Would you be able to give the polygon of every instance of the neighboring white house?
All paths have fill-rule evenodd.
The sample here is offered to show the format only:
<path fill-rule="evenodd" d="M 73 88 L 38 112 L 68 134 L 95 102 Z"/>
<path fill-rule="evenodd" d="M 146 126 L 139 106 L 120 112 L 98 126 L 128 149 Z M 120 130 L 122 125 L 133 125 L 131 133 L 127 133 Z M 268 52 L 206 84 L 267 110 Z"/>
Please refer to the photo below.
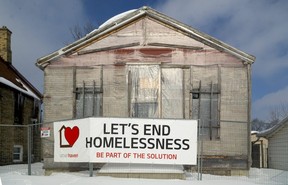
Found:
<path fill-rule="evenodd" d="M 268 152 L 268 167 L 270 168 L 284 170 L 288 170 L 288 117 L 284 119 L 279 123 L 273 127 L 258 134 L 257 133 L 257 137 L 265 137 L 267 138 L 269 143 Z"/>

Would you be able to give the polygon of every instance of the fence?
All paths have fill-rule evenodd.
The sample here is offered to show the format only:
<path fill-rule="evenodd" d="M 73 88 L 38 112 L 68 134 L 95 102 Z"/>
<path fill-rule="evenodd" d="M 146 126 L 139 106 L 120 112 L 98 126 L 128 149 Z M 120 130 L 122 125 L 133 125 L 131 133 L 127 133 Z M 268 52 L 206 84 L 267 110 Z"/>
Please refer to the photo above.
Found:
<path fill-rule="evenodd" d="M 43 158 L 41 146 L 41 126 L 44 123 L 35 123 L 32 121 L 30 125 L 0 125 L 0 150 L 1 158 L 0 156 L 1 163 L 0 174 L 9 171 L 16 171 L 22 174 L 35 175 L 43 175 L 44 173 L 41 162 Z M 219 179 L 219 176 L 206 176 L 207 164 L 211 163 L 211 160 L 207 156 L 207 147 L 209 147 L 209 152 L 217 154 L 221 150 L 214 146 L 210 145 L 206 135 L 209 131 L 205 133 L 205 126 L 200 122 L 198 129 L 198 151 L 197 166 L 184 166 L 184 167 L 177 165 L 157 165 L 152 163 L 147 165 L 131 164 L 97 164 L 89 163 L 82 165 L 86 168 L 87 176 L 92 176 L 96 173 L 98 176 L 101 172 L 102 175 L 116 173 L 114 174 L 121 173 L 126 170 L 127 172 L 134 173 L 138 170 L 139 174 L 144 172 L 149 173 L 150 177 L 155 178 L 154 174 L 161 174 L 170 173 L 171 178 L 177 178 L 172 176 L 171 173 L 177 174 L 184 171 L 184 176 L 189 179 L 193 180 L 212 179 Z M 272 181 L 282 183 L 282 182 L 287 183 L 288 175 L 287 171 L 265 169 L 251 168 L 250 171 L 247 175 L 254 179 L 254 182 L 259 183 L 264 183 L 262 179 L 266 179 L 266 184 Z M 230 137 L 231 140 L 235 139 L 232 135 L 226 136 L 222 133 L 221 137 Z M 227 143 L 225 152 L 229 152 L 229 148 L 227 146 L 232 143 Z M 223 161 L 227 159 L 222 158 L 217 160 L 213 159 L 215 161 Z M 212 142 L 220 143 L 221 139 Z M 238 174 L 229 174 L 233 176 Z M 225 125 L 225 121 L 221 122 Z M 223 125 L 221 125 L 221 126 L 223 130 Z"/>
<path fill-rule="evenodd" d="M 17 166 L 18 170 L 26 168 L 28 175 L 31 175 L 31 163 L 37 162 L 41 162 L 42 158 L 41 151 L 41 143 L 40 132 L 41 124 L 34 121 L 36 120 L 31 120 L 31 124 L 27 125 L 10 125 L 0 124 L 0 165 L 2 166 L 6 165 L 8 171 L 14 170 L 13 164 L 22 164 Z"/>
<path fill-rule="evenodd" d="M 1 156 L 0 165 L 4 167 L 5 166 L 2 170 L 6 169 L 8 171 L 14 171 L 16 167 L 23 174 L 26 168 L 28 175 L 38 173 L 33 171 L 32 167 L 36 165 L 31 165 L 32 163 L 41 162 L 43 159 L 43 148 L 47 147 L 47 145 L 42 146 L 44 137 L 42 139 L 40 135 L 43 128 L 44 123 L 36 123 L 32 119 L 31 124 L 27 125 L 0 125 L 1 143 Z M 167 172 L 164 165 L 157 165 L 152 163 L 142 167 L 147 172 L 150 167 L 150 174 L 157 173 Z M 104 166 L 101 164 L 96 164 L 91 163 L 81 166 L 89 170 L 89 176 L 93 176 L 93 170 L 97 170 Z M 106 166 L 106 168 L 102 168 L 103 175 L 108 171 L 106 170 L 116 169 L 116 173 L 121 171 L 123 173 L 123 165 L 120 164 L 115 166 L 111 164 Z M 170 173 L 180 170 L 183 173 L 183 167 L 178 165 L 165 166 L 169 168 L 173 171 L 168 171 Z M 136 168 L 142 168 L 138 165 L 128 164 L 128 166 L 130 171 Z M 48 144 L 52 151 L 54 143 L 50 140 Z M 17 167 L 14 166 L 17 164 Z"/>

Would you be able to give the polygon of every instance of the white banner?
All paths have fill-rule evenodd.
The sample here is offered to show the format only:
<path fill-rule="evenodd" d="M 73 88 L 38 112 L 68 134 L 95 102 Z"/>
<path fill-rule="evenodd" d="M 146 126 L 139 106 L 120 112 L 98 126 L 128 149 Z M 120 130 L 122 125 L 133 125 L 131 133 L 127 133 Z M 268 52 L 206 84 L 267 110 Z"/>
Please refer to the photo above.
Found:
<path fill-rule="evenodd" d="M 152 119 L 121 118 L 86 118 L 77 120 L 63 121 L 54 123 L 54 162 L 71 162 L 128 163 L 180 164 L 195 165 L 197 160 L 197 120 Z"/>

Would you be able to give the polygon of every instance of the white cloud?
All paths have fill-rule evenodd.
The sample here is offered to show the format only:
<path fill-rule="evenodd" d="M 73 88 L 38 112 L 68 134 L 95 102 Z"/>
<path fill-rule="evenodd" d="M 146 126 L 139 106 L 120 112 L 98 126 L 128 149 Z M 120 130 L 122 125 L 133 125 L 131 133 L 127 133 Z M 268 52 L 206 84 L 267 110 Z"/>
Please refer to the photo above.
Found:
<path fill-rule="evenodd" d="M 63 46 L 65 41 L 71 41 L 71 35 L 68 29 L 80 22 L 89 20 L 85 16 L 84 9 L 81 1 L 75 0 L 51 0 L 47 1 L 43 0 L 34 0 L 18 1 L 14 0 L 8 1 L 4 0 L 0 0 L 0 26 L 7 26 L 12 32 L 12 63 L 31 83 L 41 91 L 43 88 L 43 72 L 35 66 L 36 59 L 46 55 Z"/>
<path fill-rule="evenodd" d="M 275 88 L 264 91 L 273 93 L 266 94 L 258 88 L 256 94 L 252 94 L 255 99 L 252 105 L 253 109 L 253 117 L 264 118 L 268 115 L 271 106 L 282 103 L 287 100 L 288 94 L 287 81 L 282 79 L 288 79 L 288 45 L 288 20 L 288 1 L 275 0 L 265 1 L 241 0 L 219 0 L 215 1 L 205 0 L 185 0 L 179 1 L 169 0 L 163 4 L 159 4 L 157 9 L 162 12 L 189 25 L 223 41 L 252 55 L 256 56 L 256 61 L 252 67 L 253 71 L 252 75 L 253 83 L 263 90 L 266 88 Z"/>
<path fill-rule="evenodd" d="M 287 35 L 288 29 L 288 23 L 287 19 L 288 15 L 288 1 L 272 1 L 230 0 L 219 0 L 215 1 L 201 0 L 186 0 L 180 1 L 168 0 L 165 4 L 161 4 L 157 9 L 162 12 L 187 24 L 193 27 L 209 34 L 231 45 L 256 56 L 256 60 L 254 74 L 265 79 L 269 75 L 273 75 L 277 74 L 278 70 L 288 69 L 287 59 L 288 57 L 288 39 Z M 282 53 L 280 57 L 279 52 Z"/>
<path fill-rule="evenodd" d="M 162 1 L 154 8 L 172 17 L 223 41 L 246 52 L 256 56 L 256 61 L 253 67 L 253 78 L 258 80 L 252 84 L 258 83 L 261 79 L 262 89 L 271 83 L 278 83 L 277 88 L 269 90 L 269 92 L 275 92 L 261 98 L 258 94 L 253 104 L 253 115 L 260 116 L 267 112 L 267 108 L 273 102 L 282 102 L 287 96 L 287 81 L 277 79 L 288 79 L 288 60 L 288 21 L 286 20 L 288 16 L 288 1 L 274 0 L 263 1 L 241 0 L 219 0 L 215 1 L 207 0 L 184 0 L 180 1 L 168 0 L 163 3 Z M 20 1 L 16 0 L 0 0 L 0 26 L 6 25 L 13 32 L 12 37 L 12 42 L 13 64 L 32 84 L 42 91 L 43 87 L 43 72 L 34 65 L 37 59 L 64 46 L 64 42 L 71 40 L 71 35 L 69 31 L 69 27 L 87 21 L 88 19 L 83 5 L 86 1 L 74 0 L 24 0 Z M 280 97 L 276 94 L 281 92 L 283 93 Z"/>
<path fill-rule="evenodd" d="M 276 92 L 272 92 L 272 93 L 266 95 L 260 99 L 259 99 L 254 102 L 253 103 L 253 110 L 252 110 L 254 119 L 255 118 L 259 118 L 265 120 L 269 119 L 269 113 L 277 107 L 283 105 L 286 107 L 287 104 L 288 106 L 288 86 L 284 87 L 286 88 L 280 90 Z"/>

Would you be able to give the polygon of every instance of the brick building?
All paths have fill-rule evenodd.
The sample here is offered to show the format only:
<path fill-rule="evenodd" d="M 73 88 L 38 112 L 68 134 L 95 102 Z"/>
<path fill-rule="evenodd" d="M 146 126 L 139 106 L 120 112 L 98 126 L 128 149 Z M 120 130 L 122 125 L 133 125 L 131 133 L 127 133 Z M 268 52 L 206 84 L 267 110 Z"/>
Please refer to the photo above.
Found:
<path fill-rule="evenodd" d="M 250 153 L 250 115 L 251 93 L 251 66 L 256 58 L 210 36 L 148 7 L 144 7 L 139 9 L 126 12 L 112 18 L 91 33 L 69 45 L 53 53 L 38 59 L 36 65 L 45 72 L 44 113 L 44 120 L 48 127 L 53 128 L 53 122 L 57 120 L 72 119 L 92 116 L 158 118 L 199 119 L 203 127 L 201 135 L 201 140 L 203 163 L 203 170 L 209 173 L 228 175 L 246 175 L 251 164 Z M 48 170 L 55 169 L 72 169 L 82 164 L 53 163 L 53 144 L 54 140 L 53 136 L 43 139 L 44 168 Z"/>
<path fill-rule="evenodd" d="M 31 123 L 32 119 L 35 121 L 40 121 L 40 115 L 41 93 L 28 82 L 16 69 L 12 64 L 11 41 L 11 32 L 7 27 L 2 27 L 0 30 L 0 165 L 27 162 L 27 125 Z M 32 147 L 32 154 L 34 158 L 34 161 L 41 161 L 41 156 L 40 129 L 34 126 L 32 129 L 32 136 L 33 140 Z"/>

